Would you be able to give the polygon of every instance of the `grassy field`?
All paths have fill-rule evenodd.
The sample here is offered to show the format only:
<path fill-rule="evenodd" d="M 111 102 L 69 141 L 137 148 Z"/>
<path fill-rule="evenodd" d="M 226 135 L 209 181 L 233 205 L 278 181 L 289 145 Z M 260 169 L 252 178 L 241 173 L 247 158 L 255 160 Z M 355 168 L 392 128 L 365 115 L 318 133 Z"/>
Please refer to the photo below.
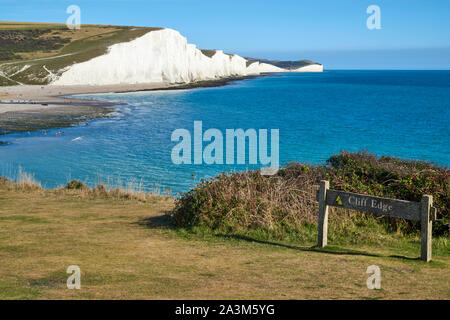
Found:
<path fill-rule="evenodd" d="M 109 46 L 117 43 L 130 41 L 149 32 L 161 28 L 151 28 L 124 26 L 90 25 L 82 25 L 80 30 L 69 30 L 65 24 L 32 23 L 12 22 L 0 22 L 0 85 L 35 84 L 48 84 L 55 76 L 60 75 L 64 68 L 73 64 L 83 62 L 105 53 Z"/>
<path fill-rule="evenodd" d="M 252 299 L 450 299 L 450 259 L 447 240 L 434 241 L 434 259 L 430 264 L 417 260 L 420 250 L 419 239 L 384 235 L 380 245 L 371 245 L 366 243 L 352 244 L 350 239 L 342 239 L 323 250 L 313 249 L 313 242 L 280 242 L 258 241 L 251 238 L 208 233 L 193 233 L 182 228 L 171 227 L 167 215 L 174 205 L 172 198 L 140 195 L 133 197 L 118 193 L 108 193 L 103 190 L 45 190 L 0 180 L 0 299 L 195 299 L 199 298 Z M 381 267 L 381 290 L 369 290 L 366 286 L 366 269 L 370 264 Z M 82 273 L 80 290 L 67 290 L 66 285 L 68 265 L 79 265 Z"/>

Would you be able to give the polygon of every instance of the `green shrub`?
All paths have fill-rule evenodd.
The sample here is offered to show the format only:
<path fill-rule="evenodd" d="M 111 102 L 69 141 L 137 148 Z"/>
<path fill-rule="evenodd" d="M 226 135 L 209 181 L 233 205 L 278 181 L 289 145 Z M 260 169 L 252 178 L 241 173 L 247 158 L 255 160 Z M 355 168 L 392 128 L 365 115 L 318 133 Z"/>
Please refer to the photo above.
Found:
<path fill-rule="evenodd" d="M 73 181 L 68 182 L 66 186 L 66 189 L 87 189 L 87 186 L 83 183 L 81 181 L 75 180 L 71 180 Z"/>
<path fill-rule="evenodd" d="M 450 175 L 448 169 L 430 163 L 419 161 L 411 161 L 390 157 L 380 157 L 364 152 L 354 153 L 342 152 L 328 159 L 327 165 L 319 166 L 291 163 L 273 176 L 263 176 L 257 171 L 223 174 L 209 180 L 203 180 L 194 189 L 181 195 L 176 201 L 176 205 L 171 215 L 175 225 L 190 228 L 205 227 L 218 232 L 241 234 L 258 231 L 279 239 L 300 237 L 305 232 L 305 228 L 317 223 L 318 204 L 315 199 L 319 181 L 325 179 L 330 181 L 331 188 L 371 195 L 415 201 L 420 201 L 422 195 L 429 194 L 434 195 L 434 205 L 440 208 L 440 221 L 434 222 L 434 234 L 448 236 L 449 230 L 450 186 Z M 414 233 L 421 229 L 417 223 L 401 219 L 382 218 L 334 207 L 330 214 L 330 228 L 345 233 L 354 233 L 362 227 L 372 230 L 402 233 Z"/>
<path fill-rule="evenodd" d="M 434 223 L 433 232 L 438 235 L 448 234 L 449 230 L 450 202 L 450 170 L 432 163 L 421 161 L 412 161 L 383 156 L 379 158 L 374 155 L 365 152 L 353 153 L 342 152 L 338 155 L 333 156 L 327 161 L 331 167 L 328 171 L 329 180 L 334 188 L 347 191 L 412 201 L 420 201 L 424 194 L 433 195 L 434 206 L 439 208 L 439 220 Z M 419 223 L 399 219 L 385 218 L 390 226 L 408 232 L 418 229 Z"/>

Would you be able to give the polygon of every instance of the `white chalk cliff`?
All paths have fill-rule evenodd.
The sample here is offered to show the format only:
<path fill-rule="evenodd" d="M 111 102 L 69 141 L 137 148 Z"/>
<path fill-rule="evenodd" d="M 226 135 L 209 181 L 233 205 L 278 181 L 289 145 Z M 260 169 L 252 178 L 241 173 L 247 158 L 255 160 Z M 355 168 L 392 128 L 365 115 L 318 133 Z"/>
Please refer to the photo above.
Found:
<path fill-rule="evenodd" d="M 267 63 L 261 63 L 257 61 L 252 63 L 247 67 L 247 73 L 250 74 L 270 73 L 273 72 L 286 72 L 287 70 L 278 67 Z"/>
<path fill-rule="evenodd" d="M 290 72 L 323 72 L 323 65 L 319 64 L 313 64 L 305 66 L 295 69 L 291 69 Z"/>
<path fill-rule="evenodd" d="M 184 83 L 202 80 L 208 80 L 234 76 L 257 75 L 264 72 L 284 72 L 289 71 L 267 63 L 253 62 L 247 68 L 247 60 L 237 55 L 228 55 L 218 50 L 210 58 L 192 44 L 187 43 L 187 39 L 177 31 L 170 29 L 163 29 L 150 32 L 129 42 L 120 43 L 110 46 L 107 53 L 85 62 L 75 64 L 67 68 L 50 84 L 57 85 L 100 85 L 123 84 L 154 83 L 166 82 L 171 83 Z M 321 72 L 324 66 L 315 64 L 290 71 L 301 72 Z"/>

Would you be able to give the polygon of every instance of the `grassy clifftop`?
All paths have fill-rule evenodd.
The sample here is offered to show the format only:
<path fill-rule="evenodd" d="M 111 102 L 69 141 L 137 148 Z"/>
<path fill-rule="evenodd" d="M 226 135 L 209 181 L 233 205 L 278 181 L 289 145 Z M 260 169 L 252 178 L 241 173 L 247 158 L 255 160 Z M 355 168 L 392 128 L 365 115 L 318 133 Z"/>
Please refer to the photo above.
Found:
<path fill-rule="evenodd" d="M 60 75 L 62 69 L 75 63 L 83 62 L 105 53 L 108 47 L 116 43 L 130 41 L 147 33 L 162 28 L 97 25 L 83 25 L 77 30 L 71 30 L 64 24 L 8 22 L 0 22 L 0 86 L 23 84 L 48 84 L 55 76 Z"/>
<path fill-rule="evenodd" d="M 0 178 L 0 258 L 2 262 L 0 270 L 0 299 L 7 299 L 409 299 L 450 299 L 447 280 L 450 276 L 448 241 L 433 240 L 433 261 L 428 263 L 415 259 L 420 251 L 420 241 L 394 233 L 389 235 L 380 234 L 377 246 L 365 241 L 352 242 L 352 236 L 343 237 L 339 248 L 333 238 L 329 247 L 322 249 L 313 248 L 314 241 L 286 243 L 282 241 L 260 241 L 252 237 L 237 237 L 231 233 L 197 235 L 171 225 L 166 213 L 173 209 L 173 199 L 140 194 L 130 195 L 119 190 L 106 191 L 102 186 L 90 190 L 72 181 L 66 189 L 46 190 L 32 184 L 27 179 L 14 183 Z M 382 273 L 382 290 L 369 290 L 366 286 L 368 265 L 378 265 Z M 67 290 L 67 266 L 76 264 L 81 268 L 81 290 Z"/>

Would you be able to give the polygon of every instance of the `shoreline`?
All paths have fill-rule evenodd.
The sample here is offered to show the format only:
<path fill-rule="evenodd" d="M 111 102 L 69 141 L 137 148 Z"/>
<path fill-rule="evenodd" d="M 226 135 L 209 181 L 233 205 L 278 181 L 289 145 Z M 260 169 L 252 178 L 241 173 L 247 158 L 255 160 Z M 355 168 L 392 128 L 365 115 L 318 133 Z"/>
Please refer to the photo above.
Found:
<path fill-rule="evenodd" d="M 126 84 L 99 86 L 82 85 L 76 86 L 50 86 L 28 85 L 4 87 L 0 87 L 0 134 L 7 134 L 70 127 L 95 119 L 106 118 L 117 109 L 113 107 L 124 104 L 109 101 L 75 98 L 71 96 L 82 94 L 121 93 L 169 90 L 181 90 L 225 86 L 232 82 L 260 77 L 273 76 L 268 74 L 261 74 L 200 81 L 191 83 L 172 84 L 166 83 Z"/>

